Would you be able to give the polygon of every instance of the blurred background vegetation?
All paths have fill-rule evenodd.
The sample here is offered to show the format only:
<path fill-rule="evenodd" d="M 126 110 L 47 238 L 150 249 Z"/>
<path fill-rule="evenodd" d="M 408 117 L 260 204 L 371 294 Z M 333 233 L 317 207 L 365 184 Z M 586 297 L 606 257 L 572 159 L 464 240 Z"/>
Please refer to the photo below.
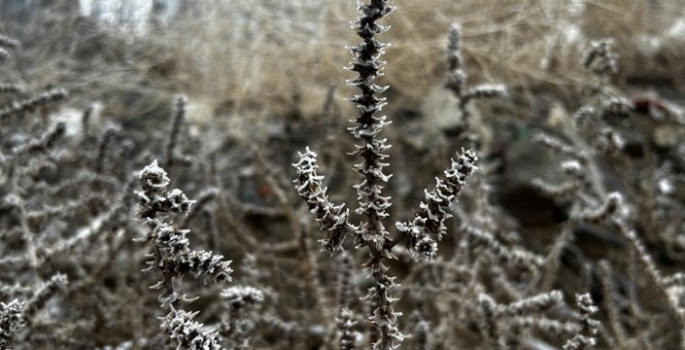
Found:
<path fill-rule="evenodd" d="M 197 105 L 193 115 L 201 121 L 224 115 L 263 113 L 266 106 L 273 113 L 297 109 L 306 117 L 320 110 L 330 85 L 335 86 L 337 100 L 352 93 L 345 86 L 341 69 L 350 58 L 344 46 L 355 42 L 347 23 L 355 5 L 355 1 L 309 0 L 276 1 L 270 0 L 193 1 L 181 0 L 2 0 L 0 14 L 2 32 L 19 38 L 25 45 L 21 64 L 27 79 L 37 84 L 59 84 L 98 99 L 111 95 L 106 104 L 113 114 L 143 114 L 145 107 L 129 100 L 131 94 L 142 94 L 151 99 L 182 91 Z M 464 26 L 465 49 L 473 82 L 506 82 L 514 94 L 510 106 L 518 118 L 536 118 L 546 111 L 538 97 L 549 96 L 570 107 L 577 101 L 578 85 L 585 78 L 577 59 L 588 41 L 606 37 L 614 38 L 620 57 L 621 71 L 616 83 L 642 92 L 649 89 L 682 90 L 685 8 L 680 1 L 575 0 L 562 2 L 553 0 L 436 1 L 402 0 L 389 22 L 394 28 L 382 39 L 393 44 L 386 57 L 388 62 L 385 81 L 391 86 L 392 108 L 419 110 L 424 103 L 444 98 L 437 90 L 445 79 L 444 51 L 446 30 L 453 21 Z"/>

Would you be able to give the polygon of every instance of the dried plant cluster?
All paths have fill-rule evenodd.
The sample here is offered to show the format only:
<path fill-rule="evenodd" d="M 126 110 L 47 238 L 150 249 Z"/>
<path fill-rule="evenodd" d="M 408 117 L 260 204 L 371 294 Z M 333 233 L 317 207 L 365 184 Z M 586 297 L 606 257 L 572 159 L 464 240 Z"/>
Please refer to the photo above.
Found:
<path fill-rule="evenodd" d="M 393 167 L 410 147 L 382 113 L 387 86 L 380 85 L 385 65 L 381 58 L 390 44 L 379 41 L 394 8 L 389 0 L 371 0 L 358 5 L 359 16 L 352 26 L 361 43 L 348 48 L 354 59 L 346 69 L 358 75 L 346 82 L 360 91 L 349 100 L 359 109 L 348 128 L 355 144 L 346 157 L 335 154 L 349 145 L 337 134 L 305 144 L 301 137 L 283 138 L 290 147 L 267 147 L 220 130 L 198 128 L 188 120 L 190 102 L 184 95 L 174 98 L 168 123 L 140 131 L 105 116 L 95 104 L 83 107 L 76 123 L 65 113 L 71 95 L 63 88 L 42 88 L 20 78 L 20 42 L 0 35 L 0 90 L 0 349 L 176 349 L 180 350 L 251 349 L 417 349 L 685 349 L 685 191 L 685 143 L 667 132 L 685 128 L 685 119 L 675 106 L 629 99 L 612 84 L 620 67 L 610 39 L 592 42 L 580 62 L 588 74 L 580 107 L 563 130 L 540 126 L 532 132 L 536 153 L 556 158 L 553 167 L 527 180 L 536 195 L 561 209 L 558 220 L 544 228 L 526 226 L 508 213 L 498 195 L 504 181 L 498 151 L 483 134 L 486 116 L 476 109 L 475 100 L 507 101 L 509 94 L 503 85 L 482 84 L 469 88 L 460 25 L 447 28 L 446 86 L 455 102 L 458 125 L 443 136 L 465 146 L 446 167 Z M 642 140 L 632 132 L 647 123 L 657 129 L 654 139 Z M 321 118 L 332 117 L 334 87 L 330 88 Z M 422 182 L 415 174 L 436 174 L 434 187 Z M 336 123 L 318 119 L 316 136 Z M 353 186 L 338 169 L 353 169 Z M 281 167 L 301 150 L 289 172 Z M 405 199 L 417 200 L 411 210 L 404 210 Z M 289 124 L 291 134 L 308 129 Z M 357 199 L 354 210 L 341 202 Z M 294 188 L 287 182 L 295 172 Z"/>

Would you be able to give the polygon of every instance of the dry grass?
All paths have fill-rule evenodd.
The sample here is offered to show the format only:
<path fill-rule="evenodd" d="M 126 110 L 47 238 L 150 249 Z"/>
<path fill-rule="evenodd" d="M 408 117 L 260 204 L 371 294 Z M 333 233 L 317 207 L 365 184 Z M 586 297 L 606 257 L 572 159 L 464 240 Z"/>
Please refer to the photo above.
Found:
<path fill-rule="evenodd" d="M 340 78 L 341 69 L 351 59 L 344 46 L 354 42 L 354 33 L 348 28 L 348 14 L 354 12 L 355 1 L 342 2 L 329 0 L 278 2 L 270 0 L 238 0 L 227 2 L 193 1 L 194 9 L 167 26 L 152 28 L 147 35 L 131 37 L 111 28 L 99 28 L 88 18 L 40 18 L 18 29 L 23 33 L 22 42 L 36 41 L 36 46 L 26 55 L 27 81 L 45 85 L 54 82 L 101 97 L 110 90 L 135 91 L 160 101 L 171 93 L 183 92 L 203 106 L 203 119 L 227 112 L 238 115 L 277 114 L 298 109 L 305 115 L 319 115 L 329 85 L 335 85 L 337 101 L 352 94 Z M 464 26 L 464 48 L 473 82 L 505 82 L 515 94 L 512 103 L 519 118 L 531 117 L 530 106 L 536 93 L 542 90 L 569 104 L 577 100 L 578 85 L 585 80 L 577 59 L 587 41 L 612 36 L 621 59 L 620 84 L 634 78 L 657 77 L 679 88 L 683 84 L 676 78 L 685 72 L 682 66 L 682 37 L 676 29 L 683 17 L 675 4 L 658 1 L 593 0 L 570 2 L 578 4 L 564 5 L 556 0 L 434 1 L 404 0 L 389 22 L 394 27 L 383 39 L 394 44 L 388 51 L 385 82 L 391 86 L 390 97 L 396 101 L 391 108 L 413 109 L 435 97 L 433 92 L 445 80 L 444 34 L 451 23 L 458 22 Z M 93 49 L 93 58 L 83 61 L 70 58 Z M 115 94 L 117 101 L 105 101 L 107 105 L 131 105 Z M 68 81 L 73 74 L 82 77 L 77 81 Z M 542 59 L 547 57 L 548 66 L 543 68 Z M 573 25 L 578 37 L 570 35 Z M 114 110 L 112 116 L 125 113 Z M 33 62 L 43 62 L 39 68 Z M 144 115 L 145 110 L 133 114 Z"/>
<path fill-rule="evenodd" d="M 388 53 L 387 82 L 397 100 L 405 101 L 394 105 L 404 108 L 416 106 L 417 102 L 425 100 L 444 78 L 444 34 L 451 22 L 462 22 L 465 33 L 465 48 L 474 81 L 493 82 L 506 81 L 523 99 L 530 90 L 542 88 L 558 89 L 565 94 L 572 93 L 583 77 L 577 59 L 587 39 L 614 37 L 621 57 L 622 79 L 652 75 L 663 76 L 683 69 L 677 64 L 682 53 L 675 40 L 665 35 L 677 20 L 678 12 L 642 1 L 587 1 L 582 4 L 583 13 L 575 15 L 552 0 L 502 1 L 465 1 L 431 1 L 405 0 L 390 21 L 393 27 L 384 40 L 394 43 Z M 335 84 L 341 97 L 350 94 L 338 77 L 349 57 L 343 47 L 353 42 L 353 34 L 344 24 L 349 21 L 345 16 L 353 10 L 354 3 L 319 0 L 318 13 L 299 7 L 287 19 L 268 1 L 237 0 L 229 3 L 206 2 L 212 9 L 200 17 L 188 17 L 174 24 L 170 30 L 154 34 L 155 39 L 166 44 L 177 64 L 173 77 L 190 93 L 213 105 L 229 103 L 238 111 L 276 105 L 290 109 L 301 100 L 300 108 L 309 113 L 318 111 L 325 97 L 326 87 Z M 577 24 L 580 37 L 568 43 L 557 39 L 564 36 L 570 24 Z M 650 54 L 647 38 L 660 37 L 660 47 Z M 305 19 L 311 19 L 313 15 L 320 15 L 321 23 L 314 31 Z M 235 19 L 248 13 L 252 24 L 238 24 Z M 540 58 L 548 52 L 551 65 L 543 69 Z M 250 38 L 239 38 L 240 30 L 250 34 Z"/>

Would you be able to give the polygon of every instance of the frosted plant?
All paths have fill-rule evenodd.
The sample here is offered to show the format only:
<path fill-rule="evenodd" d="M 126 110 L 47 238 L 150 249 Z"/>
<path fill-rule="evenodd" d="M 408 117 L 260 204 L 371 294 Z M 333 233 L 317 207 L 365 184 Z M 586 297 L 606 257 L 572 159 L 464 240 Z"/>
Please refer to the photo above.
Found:
<path fill-rule="evenodd" d="M 150 269 L 157 268 L 162 272 L 163 279 L 152 288 L 165 288 L 166 292 L 160 299 L 163 305 L 169 305 L 176 307 L 183 297 L 176 294 L 173 282 L 188 274 L 205 279 L 212 276 L 217 282 L 229 281 L 231 272 L 230 261 L 224 261 L 222 256 L 205 251 L 192 251 L 189 247 L 189 241 L 185 235 L 191 231 L 178 228 L 160 215 L 173 213 L 186 214 L 194 202 L 188 199 L 183 192 L 177 189 L 168 192 L 167 186 L 171 183 L 165 171 L 154 162 L 143 169 L 140 174 L 140 180 L 143 190 L 137 193 L 139 200 L 139 217 L 145 220 L 150 229 L 146 235 L 138 240 L 142 242 L 151 243 L 153 247 L 153 260 L 149 261 Z"/>
<path fill-rule="evenodd" d="M 588 89 L 593 95 L 591 101 L 579 109 L 574 116 L 574 121 L 579 129 L 589 132 L 591 144 L 601 152 L 610 153 L 616 153 L 624 149 L 626 143 L 623 137 L 609 122 L 610 117 L 617 117 L 626 118 L 634 107 L 631 101 L 620 94 L 611 87 L 610 78 L 618 72 L 618 55 L 612 51 L 613 40 L 608 39 L 591 42 L 589 49 L 584 54 L 580 64 L 595 77 L 595 81 L 587 85 Z"/>
<path fill-rule="evenodd" d="M 149 230 L 145 236 L 136 240 L 149 244 L 152 249 L 148 270 L 156 269 L 160 271 L 163 279 L 150 288 L 166 290 L 159 298 L 162 305 L 170 308 L 170 312 L 164 320 L 163 327 L 177 344 L 177 349 L 200 350 L 222 349 L 215 333 L 201 332 L 203 325 L 191 319 L 198 313 L 189 313 L 180 308 L 182 301 L 190 301 L 184 295 L 180 295 L 176 290 L 175 283 L 179 283 L 183 276 L 188 274 L 205 279 L 212 277 L 217 282 L 230 281 L 230 261 L 224 261 L 222 255 L 215 255 L 210 252 L 190 250 L 187 235 L 190 231 L 178 228 L 173 222 L 173 214 L 187 214 L 194 202 L 188 199 L 180 189 L 168 190 L 170 181 L 165 170 L 158 166 L 156 159 L 140 172 L 139 179 L 143 190 L 136 193 L 139 200 L 138 217 L 145 220 Z"/>
<path fill-rule="evenodd" d="M 60 291 L 65 289 L 68 284 L 67 276 L 62 274 L 57 274 L 35 291 L 34 295 L 27 301 L 24 310 L 24 317 L 29 321 L 31 321 L 39 310 L 43 309 L 47 301 Z"/>
<path fill-rule="evenodd" d="M 6 304 L 3 301 L 0 305 L 0 349 L 10 349 L 12 341 L 13 335 L 23 329 L 25 325 L 24 317 L 21 310 L 24 308 L 24 302 L 14 300 Z"/>
<path fill-rule="evenodd" d="M 27 113 L 35 110 L 39 107 L 56 103 L 64 99 L 68 96 L 68 92 L 63 89 L 52 89 L 54 90 L 49 90 L 27 99 L 18 101 L 13 101 L 7 106 L 1 109 L 0 110 L 0 121 L 6 123 L 8 118 L 15 116 L 22 116 Z"/>
<path fill-rule="evenodd" d="M 361 161 L 352 168 L 364 178 L 355 187 L 360 206 L 354 212 L 362 218 L 359 224 L 351 224 L 349 212 L 343 204 L 337 205 L 329 201 L 326 188 L 322 185 L 323 177 L 317 173 L 317 154 L 307 148 L 295 165 L 299 177 L 295 180 L 297 192 L 305 201 L 323 230 L 328 232 L 327 238 L 321 241 L 328 252 L 333 253 L 342 249 L 346 235 L 353 234 L 356 249 L 368 248 L 369 260 L 363 264 L 375 282 L 365 298 L 373 308 L 369 318 L 376 326 L 376 335 L 372 335 L 373 348 L 379 350 L 397 349 L 405 336 L 397 328 L 397 317 L 402 315 L 394 310 L 393 305 L 396 300 L 390 293 L 396 288 L 395 278 L 387 274 L 388 268 L 384 263 L 384 259 L 393 258 L 392 247 L 403 241 L 410 251 L 422 258 L 431 259 L 436 255 L 437 242 L 445 233 L 444 221 L 451 216 L 448 211 L 464 184 L 465 179 L 477 169 L 474 164 L 478 157 L 471 151 L 464 151 L 437 182 L 436 188 L 430 192 L 426 191 L 426 199 L 415 214 L 415 220 L 405 223 L 397 223 L 398 234 L 392 238 L 383 221 L 388 217 L 387 209 L 391 206 L 390 197 L 382 195 L 382 189 L 392 176 L 383 171 L 388 165 L 386 152 L 390 147 L 386 140 L 377 136 L 390 123 L 385 116 L 375 115 L 386 105 L 385 98 L 376 96 L 388 89 L 373 82 L 382 75 L 384 62 L 379 59 L 389 44 L 379 42 L 374 38 L 390 28 L 377 22 L 391 13 L 394 9 L 387 0 L 372 0 L 367 4 L 359 3 L 358 10 L 361 14 L 352 27 L 363 41 L 360 45 L 349 47 L 355 59 L 347 69 L 359 74 L 357 78 L 348 80 L 349 85 L 362 91 L 349 100 L 357 106 L 361 114 L 353 120 L 356 124 L 347 129 L 359 143 L 350 155 L 361 157 Z M 485 90 L 474 94 L 483 95 Z"/>
<path fill-rule="evenodd" d="M 598 309 L 594 304 L 589 294 L 576 295 L 576 302 L 581 314 L 579 314 L 581 327 L 579 331 L 575 334 L 573 338 L 569 339 L 562 349 L 567 350 L 584 350 L 593 348 L 596 344 L 596 340 L 595 336 L 597 333 L 599 322 L 590 318 L 592 314 L 598 311 Z"/>
<path fill-rule="evenodd" d="M 588 86 L 590 100 L 573 115 L 577 129 L 584 135 L 571 135 L 573 143 L 568 143 L 548 134 L 540 134 L 533 141 L 569 159 L 561 163 L 561 171 L 571 179 L 558 185 L 548 184 L 537 178 L 533 183 L 547 196 L 571 200 L 570 216 L 562 225 L 561 232 L 545 261 L 541 281 L 541 290 L 549 290 L 555 282 L 561 262 L 561 253 L 575 238 L 575 231 L 578 225 L 586 223 L 605 226 L 619 234 L 629 248 L 632 258 L 630 262 L 631 284 L 631 309 L 636 311 L 639 307 L 636 295 L 640 278 L 646 280 L 650 293 L 666 304 L 664 316 L 671 318 L 678 327 L 681 347 L 685 347 L 685 318 L 677 302 L 674 303 L 673 293 L 643 241 L 637 234 L 638 228 L 646 235 L 652 235 L 656 232 L 668 230 L 669 223 L 658 222 L 658 204 L 649 203 L 655 200 L 653 190 L 641 182 L 634 182 L 636 178 L 650 179 L 658 190 L 661 177 L 656 167 L 631 164 L 634 160 L 624 151 L 628 143 L 618 128 L 632 123 L 631 114 L 634 105 L 611 86 L 610 77 L 618 72 L 618 57 L 612 50 L 612 40 L 603 40 L 592 43 L 581 60 L 583 67 L 595 78 Z M 618 347 L 626 346 L 629 342 L 644 341 L 645 334 L 632 335 L 624 331 L 624 326 L 620 320 L 623 316 L 614 300 L 613 270 L 607 261 L 598 264 L 602 274 L 601 283 L 610 326 L 614 336 L 603 334 L 609 344 L 616 343 Z M 566 349 L 584 349 L 594 346 L 596 340 L 586 330 L 566 344 Z M 606 173 L 616 174 L 612 182 L 620 184 L 621 192 L 609 192 L 604 188 L 608 182 L 602 176 Z M 651 146 L 646 143 L 640 146 L 650 155 L 645 157 L 656 165 L 659 161 L 655 150 L 647 151 Z M 600 156 L 605 156 L 614 168 L 611 172 L 600 171 Z M 577 301 L 586 314 L 591 310 L 589 297 L 584 296 Z M 586 268 L 591 272 L 595 267 L 590 266 Z"/>
<path fill-rule="evenodd" d="M 247 305 L 258 304 L 264 301 L 264 296 L 263 292 L 253 287 L 247 287 L 237 286 L 235 287 L 231 287 L 225 290 L 221 294 L 221 296 L 224 300 L 231 310 L 238 310 L 242 309 Z"/>
<path fill-rule="evenodd" d="M 328 231 L 328 237 L 320 241 L 329 253 L 333 253 L 342 249 L 342 244 L 348 234 L 353 234 L 357 231 L 356 227 L 349 223 L 348 219 L 349 215 L 349 210 L 344 208 L 344 203 L 337 206 L 328 201 L 327 188 L 323 187 L 323 176 L 317 174 L 318 165 L 317 162 L 317 154 L 307 148 L 305 152 L 300 154 L 300 161 L 293 165 L 298 169 L 297 189 L 298 193 L 308 204 L 311 212 L 319 223 L 321 231 Z"/>
<path fill-rule="evenodd" d="M 452 217 L 452 203 L 456 200 L 456 196 L 464 185 L 466 177 L 474 173 L 477 168 L 473 165 L 477 159 L 473 152 L 467 151 L 460 154 L 456 161 L 453 160 L 451 168 L 445 171 L 443 178 L 436 178 L 437 185 L 432 192 L 425 191 L 425 201 L 420 203 L 420 210 L 414 212 L 415 217 L 413 221 L 405 223 L 397 223 L 396 226 L 410 251 L 424 258 L 430 259 L 434 258 L 437 252 L 437 244 L 432 236 L 434 236 L 439 240 L 446 235 L 447 228 L 445 224 L 446 220 Z"/>
<path fill-rule="evenodd" d="M 339 333 L 339 346 L 340 350 L 352 350 L 356 349 L 356 332 L 353 330 L 357 322 L 355 321 L 353 312 L 346 308 L 343 308 L 341 311 L 339 316 L 336 320 L 338 327 Z"/>
<path fill-rule="evenodd" d="M 197 313 L 189 313 L 182 310 L 174 310 L 165 317 L 162 327 L 168 333 L 170 338 L 177 343 L 176 350 L 221 350 L 222 348 L 216 334 L 203 331 L 203 325 L 193 320 Z"/>
<path fill-rule="evenodd" d="M 4 47 L 10 49 L 16 49 L 20 45 L 19 41 L 3 35 L 0 35 L 0 47 Z"/>
<path fill-rule="evenodd" d="M 448 33 L 448 38 L 446 50 L 447 54 L 447 67 L 448 71 L 446 84 L 445 85 L 459 101 L 459 111 L 461 115 L 461 125 L 463 136 L 469 138 L 478 143 L 477 135 L 472 133 L 472 122 L 471 113 L 469 109 L 471 102 L 483 99 L 504 98 L 507 94 L 506 88 L 502 85 L 498 84 L 482 84 L 471 88 L 467 86 L 468 78 L 468 74 L 462 54 L 462 31 L 461 26 L 455 23 L 450 26 Z"/>

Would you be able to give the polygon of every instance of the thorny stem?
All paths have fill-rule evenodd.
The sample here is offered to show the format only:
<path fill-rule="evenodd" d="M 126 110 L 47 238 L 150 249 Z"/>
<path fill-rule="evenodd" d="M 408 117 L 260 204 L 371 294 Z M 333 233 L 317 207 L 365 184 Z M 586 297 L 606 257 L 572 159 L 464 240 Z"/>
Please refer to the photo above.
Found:
<path fill-rule="evenodd" d="M 363 216 L 364 220 L 357 228 L 355 240 L 357 247 L 369 246 L 370 259 L 365 265 L 372 274 L 376 285 L 371 288 L 367 297 L 378 305 L 370 317 L 380 331 L 380 339 L 374 345 L 374 349 L 392 349 L 396 347 L 395 341 L 401 341 L 403 336 L 395 326 L 397 315 L 391 305 L 395 300 L 389 296 L 389 291 L 395 288 L 394 278 L 385 275 L 388 268 L 383 264 L 383 258 L 390 256 L 385 245 L 391 240 L 381 220 L 388 215 L 385 210 L 390 207 L 389 197 L 381 196 L 382 185 L 392 176 L 383 173 L 383 168 L 389 165 L 381 162 L 389 155 L 382 153 L 390 148 L 385 139 L 375 138 L 388 123 L 385 117 L 378 117 L 374 114 L 381 110 L 386 100 L 375 96 L 388 88 L 379 86 L 372 82 L 382 74 L 384 62 L 378 60 L 388 45 L 375 40 L 375 36 L 384 32 L 390 28 L 376 23 L 394 10 L 389 4 L 389 0 L 372 0 L 367 4 L 359 3 L 358 10 L 362 16 L 358 18 L 353 28 L 364 43 L 349 48 L 355 58 L 348 70 L 357 72 L 359 76 L 355 79 L 347 81 L 349 85 L 359 88 L 362 92 L 350 100 L 363 112 L 355 121 L 358 125 L 348 128 L 354 137 L 363 141 L 351 155 L 363 157 L 363 162 L 355 166 L 355 171 L 364 176 L 364 180 L 356 186 L 360 203 L 356 213 Z"/>
<path fill-rule="evenodd" d="M 391 297 L 391 291 L 399 286 L 394 282 L 395 278 L 388 275 L 384 259 L 394 258 L 391 249 L 403 240 L 412 254 L 417 253 L 424 259 L 432 259 L 437 251 L 437 244 L 431 236 L 435 235 L 439 241 L 446 231 L 445 220 L 451 217 L 448 211 L 457 195 L 465 184 L 465 177 L 471 175 L 477 168 L 474 164 L 478 159 L 473 151 L 463 151 L 441 178 L 436 178 L 436 188 L 432 191 L 425 191 L 426 199 L 420 204 L 420 210 L 414 212 L 415 219 L 406 223 L 396 222 L 398 234 L 392 238 L 382 222 L 388 215 L 386 211 L 391 205 L 390 198 L 382 195 L 383 184 L 393 176 L 382 171 L 389 164 L 382 162 L 389 156 L 385 153 L 390 147 L 385 140 L 376 137 L 389 123 L 384 116 L 376 116 L 386 103 L 385 98 L 376 96 L 388 89 L 372 82 L 381 75 L 385 62 L 378 60 L 388 45 L 375 40 L 375 36 L 384 32 L 389 28 L 376 23 L 395 9 L 387 4 L 391 0 L 372 0 L 367 4 L 359 3 L 358 10 L 361 14 L 352 27 L 364 42 L 349 48 L 355 59 L 347 70 L 357 72 L 358 78 L 348 80 L 348 84 L 362 91 L 350 99 L 362 113 L 352 121 L 357 124 L 347 129 L 360 143 L 350 155 L 362 157 L 362 161 L 354 166 L 354 170 L 363 176 L 363 180 L 355 186 L 359 207 L 354 211 L 363 218 L 358 226 L 352 225 L 348 220 L 348 212 L 343 205 L 335 205 L 328 200 L 327 190 L 322 184 L 323 176 L 317 174 L 316 153 L 308 149 L 300 155 L 300 161 L 292 165 L 298 169 L 297 190 L 320 225 L 321 230 L 327 231 L 328 237 L 320 241 L 330 254 L 343 249 L 342 244 L 347 233 L 354 233 L 356 248 L 368 247 L 369 260 L 363 265 L 375 282 L 365 298 L 373 308 L 369 318 L 375 326 L 369 331 L 369 340 L 374 350 L 390 350 L 398 348 L 405 336 L 396 327 L 399 312 L 395 312 L 392 305 L 398 299 Z M 486 97 L 500 94 L 501 88 L 486 87 L 474 90 L 473 94 Z"/>

